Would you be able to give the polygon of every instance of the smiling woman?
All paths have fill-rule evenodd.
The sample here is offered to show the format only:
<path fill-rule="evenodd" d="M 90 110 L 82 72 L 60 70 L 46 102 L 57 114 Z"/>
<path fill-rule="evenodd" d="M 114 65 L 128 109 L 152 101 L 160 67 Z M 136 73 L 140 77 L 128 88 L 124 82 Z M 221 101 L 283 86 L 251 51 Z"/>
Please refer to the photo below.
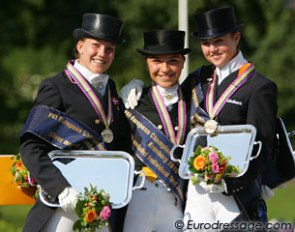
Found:
<path fill-rule="evenodd" d="M 52 199 L 54 203 L 58 203 L 62 206 L 58 209 L 45 205 L 38 200 L 28 215 L 25 222 L 24 231 L 73 231 L 73 225 L 75 221 L 75 206 L 78 199 L 78 191 L 53 163 L 48 156 L 49 152 L 56 149 L 65 150 L 79 149 L 84 150 L 117 150 L 129 152 L 130 147 L 129 126 L 119 101 L 115 83 L 107 73 L 114 59 L 116 45 L 124 43 L 124 39 L 120 38 L 123 26 L 123 22 L 113 16 L 95 13 L 84 13 L 81 26 L 72 31 L 75 42 L 74 59 L 69 59 L 63 70 L 41 82 L 37 96 L 20 136 L 20 153 L 25 166 L 45 192 L 46 197 Z M 111 215 L 110 226 L 113 231 L 122 231 L 122 222 L 120 214 L 125 210 L 115 209 Z M 48 127 L 40 129 L 36 129 L 41 125 Z M 104 231 L 110 231 L 107 227 L 103 226 Z M 70 138 L 78 138 L 74 141 Z M 57 124 L 60 126 L 52 126 Z"/>
<path fill-rule="evenodd" d="M 146 61 L 150 75 L 151 78 L 153 82 L 163 88 L 169 88 L 174 86 L 177 85 L 179 78 L 180 75 L 184 65 L 185 59 L 184 55 L 180 54 L 174 54 L 170 55 L 161 55 L 147 56 Z"/>
<path fill-rule="evenodd" d="M 184 42 L 185 32 L 181 31 L 174 31 L 158 30 L 144 32 L 144 44 L 143 49 L 137 49 L 138 52 L 144 56 L 146 62 L 150 77 L 153 83 L 152 86 L 146 87 L 137 107 L 133 110 L 127 111 L 134 135 L 133 150 L 137 157 L 138 165 L 147 177 L 144 185 L 145 191 L 135 191 L 127 210 L 124 226 L 124 231 L 128 232 L 149 231 L 156 231 L 160 232 L 175 231 L 174 223 L 178 220 L 182 220 L 183 216 L 182 206 L 184 201 L 184 185 L 178 174 L 178 165 L 167 159 L 174 144 L 182 144 L 186 136 L 189 127 L 188 120 L 189 120 L 188 109 L 189 103 L 186 97 L 186 91 L 180 87 L 178 83 L 185 61 L 184 55 L 190 52 L 190 49 L 184 47 Z M 145 128 L 148 128 L 149 133 L 144 133 L 148 130 L 142 130 L 136 122 L 140 122 Z M 160 216 L 155 219 L 155 215 L 162 215 Z M 140 182 L 140 177 L 136 180 Z"/>
<path fill-rule="evenodd" d="M 111 65 L 114 59 L 115 54 L 116 44 L 111 42 L 89 38 L 82 38 L 84 39 L 78 41 L 77 45 L 76 45 L 78 53 L 80 54 L 78 59 L 80 64 L 85 67 L 89 70 L 94 73 L 104 73 Z"/>

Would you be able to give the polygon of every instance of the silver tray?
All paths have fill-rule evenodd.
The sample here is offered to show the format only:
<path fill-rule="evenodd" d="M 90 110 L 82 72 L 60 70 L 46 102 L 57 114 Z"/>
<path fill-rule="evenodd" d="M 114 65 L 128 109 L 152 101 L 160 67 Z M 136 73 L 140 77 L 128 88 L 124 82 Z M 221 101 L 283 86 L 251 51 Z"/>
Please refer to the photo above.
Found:
<path fill-rule="evenodd" d="M 180 160 L 175 159 L 173 155 L 173 151 L 176 147 L 173 148 L 170 155 L 172 160 L 180 162 L 179 173 L 180 177 L 184 179 L 191 179 L 192 174 L 189 170 L 188 160 L 191 158 L 194 152 L 198 145 L 205 146 L 214 146 L 220 150 L 225 156 L 231 156 L 230 164 L 234 165 L 239 167 L 240 171 L 238 174 L 232 174 L 231 177 L 238 177 L 243 175 L 247 171 L 250 161 L 258 157 L 261 149 L 261 142 L 255 142 L 256 130 L 255 126 L 249 125 L 235 125 L 233 126 L 218 126 L 217 134 L 213 136 L 207 134 L 203 127 L 195 128 L 190 131 L 185 142 L 183 154 Z M 251 156 L 254 144 L 259 144 L 258 150 L 255 156 Z"/>
<path fill-rule="evenodd" d="M 83 193 L 85 187 L 90 188 L 90 184 L 97 187 L 98 190 L 103 189 L 110 194 L 110 200 L 112 203 L 112 208 L 122 208 L 130 202 L 132 195 L 132 190 L 143 187 L 144 181 L 144 177 L 142 183 L 138 186 L 133 187 L 133 180 L 134 174 L 142 173 L 134 171 L 134 159 L 130 154 L 120 151 L 95 151 L 77 150 L 67 151 L 55 150 L 48 154 L 54 164 L 62 173 L 71 185 L 78 191 Z M 52 204 L 45 199 L 45 195 L 43 191 L 40 191 L 40 200 L 47 205 L 54 207 L 59 207 L 59 204 Z"/>

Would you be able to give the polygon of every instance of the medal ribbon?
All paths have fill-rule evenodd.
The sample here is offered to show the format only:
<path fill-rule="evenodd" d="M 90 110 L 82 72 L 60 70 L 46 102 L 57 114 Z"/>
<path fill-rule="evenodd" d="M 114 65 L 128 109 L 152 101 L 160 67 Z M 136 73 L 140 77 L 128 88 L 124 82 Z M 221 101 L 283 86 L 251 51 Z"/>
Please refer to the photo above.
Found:
<path fill-rule="evenodd" d="M 218 115 L 221 110 L 224 106 L 229 98 L 249 79 L 251 78 L 254 73 L 255 69 L 254 64 L 252 63 L 248 63 L 244 65 L 239 69 L 238 75 L 234 81 L 230 84 L 217 101 L 215 105 L 213 105 L 214 99 L 214 93 L 215 87 L 217 83 L 217 78 L 213 78 L 212 82 L 209 85 L 206 97 L 206 107 L 207 111 L 210 116 L 211 119 Z"/>
<path fill-rule="evenodd" d="M 65 71 L 68 77 L 72 79 L 74 83 L 77 83 L 82 92 L 83 92 L 88 99 L 96 113 L 100 119 L 104 124 L 107 129 L 111 123 L 113 119 L 112 105 L 111 102 L 111 96 L 109 86 L 107 90 L 108 92 L 108 111 L 107 116 L 102 105 L 99 99 L 90 86 L 86 80 L 78 71 L 72 64 L 70 61 L 67 64 Z"/>
<path fill-rule="evenodd" d="M 178 104 L 178 128 L 177 137 L 175 134 L 172 122 L 166 106 L 165 106 L 163 98 L 160 93 L 157 87 L 153 86 L 150 91 L 151 91 L 151 95 L 161 119 L 163 125 L 166 136 L 175 144 L 180 144 L 183 142 L 184 138 L 187 121 L 187 117 L 186 106 L 181 89 L 182 88 L 178 88 L 179 97 Z"/>

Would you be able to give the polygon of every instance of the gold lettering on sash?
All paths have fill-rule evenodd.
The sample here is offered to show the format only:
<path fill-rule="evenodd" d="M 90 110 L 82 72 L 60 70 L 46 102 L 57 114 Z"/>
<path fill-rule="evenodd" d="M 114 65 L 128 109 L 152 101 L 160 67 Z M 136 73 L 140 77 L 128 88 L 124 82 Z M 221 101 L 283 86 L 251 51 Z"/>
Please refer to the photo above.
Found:
<path fill-rule="evenodd" d="M 90 141 L 84 141 L 84 143 L 89 150 L 94 149 L 94 146 L 89 142 L 92 141 L 99 150 L 105 150 L 105 149 L 96 139 L 92 137 L 88 131 L 82 129 L 68 121 L 63 117 L 57 114 L 50 112 L 47 117 L 57 121 L 58 121 L 62 124 L 69 129 L 70 129 L 83 136 L 89 140 Z M 63 138 L 62 138 L 53 132 L 51 132 L 49 136 L 53 138 L 57 141 L 67 146 L 74 146 L 72 143 L 66 140 L 63 141 Z"/>
<path fill-rule="evenodd" d="M 168 154 L 170 154 L 170 150 L 163 142 L 159 140 L 155 133 L 152 133 L 150 136 L 161 148 L 162 149 Z"/>
<path fill-rule="evenodd" d="M 64 140 L 63 144 L 67 146 L 73 146 L 73 144 L 67 140 Z"/>
<path fill-rule="evenodd" d="M 133 144 L 139 152 L 145 156 L 147 155 L 147 154 L 144 148 L 134 139 L 132 141 Z"/>
<path fill-rule="evenodd" d="M 63 138 L 62 138 L 55 133 L 54 132 L 50 132 L 49 137 L 53 138 L 55 140 L 60 143 L 63 143 Z"/>
<path fill-rule="evenodd" d="M 149 135 L 151 133 L 149 129 L 142 124 L 143 123 L 139 121 L 136 117 L 132 115 L 129 111 L 125 110 L 125 114 L 127 118 L 137 126 L 137 128 L 141 129 L 145 134 Z"/>
<path fill-rule="evenodd" d="M 160 158 L 160 162 L 166 163 L 169 168 L 170 168 L 169 172 L 165 170 L 161 164 L 155 158 L 148 154 L 143 146 L 135 140 L 134 135 L 131 135 L 132 143 L 135 147 L 137 151 L 147 158 L 151 165 L 157 169 L 174 187 L 178 193 L 178 195 L 183 202 L 184 197 L 183 196 L 183 192 L 178 182 L 172 174 L 171 176 L 170 169 L 174 174 L 178 175 L 178 167 L 174 162 L 169 159 L 170 149 L 160 140 L 156 134 L 152 132 L 137 119 L 132 113 L 127 110 L 125 110 L 125 114 L 128 119 L 133 123 L 136 125 L 137 129 L 139 129 L 143 131 L 147 136 L 153 140 L 149 142 L 147 146 L 152 150 L 155 155 Z M 155 145 L 159 145 L 160 149 L 155 146 Z"/>
<path fill-rule="evenodd" d="M 101 145 L 103 144 L 99 143 L 95 146 L 100 150 L 107 150 Z"/>
<path fill-rule="evenodd" d="M 159 149 L 157 149 L 153 143 L 154 142 L 150 142 L 148 145 L 148 147 L 150 147 L 155 154 L 165 163 L 169 162 L 168 161 L 168 158 L 166 157 L 165 156 Z"/>
<path fill-rule="evenodd" d="M 167 178 L 170 174 L 168 174 L 170 173 L 166 171 L 161 164 L 159 164 L 157 160 L 156 160 L 152 157 L 150 157 L 149 160 L 163 175 L 163 176 Z"/>
<path fill-rule="evenodd" d="M 53 119 L 56 120 L 57 120 L 59 116 L 56 114 L 50 112 L 48 115 L 48 117 Z"/>
<path fill-rule="evenodd" d="M 82 135 L 87 138 L 91 138 L 90 134 L 88 134 L 90 133 L 85 130 L 83 130 Z"/>
<path fill-rule="evenodd" d="M 201 117 L 200 117 L 198 113 L 195 113 L 191 118 L 191 123 L 193 127 L 199 126 L 203 126 L 205 124 L 205 120 Z M 199 105 L 199 101 L 197 95 L 196 90 L 197 89 L 193 88 L 192 93 L 192 98 L 196 109 Z"/>
<path fill-rule="evenodd" d="M 197 96 L 196 90 L 197 89 L 193 88 L 192 93 L 192 98 L 196 108 L 199 106 L 199 102 Z"/>

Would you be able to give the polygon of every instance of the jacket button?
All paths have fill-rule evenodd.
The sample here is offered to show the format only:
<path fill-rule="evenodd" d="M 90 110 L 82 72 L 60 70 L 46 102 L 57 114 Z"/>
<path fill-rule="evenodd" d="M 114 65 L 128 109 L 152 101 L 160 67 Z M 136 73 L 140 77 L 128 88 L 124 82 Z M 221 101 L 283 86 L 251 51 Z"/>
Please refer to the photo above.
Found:
<path fill-rule="evenodd" d="M 156 127 L 160 130 L 163 129 L 163 126 L 161 124 Z"/>

